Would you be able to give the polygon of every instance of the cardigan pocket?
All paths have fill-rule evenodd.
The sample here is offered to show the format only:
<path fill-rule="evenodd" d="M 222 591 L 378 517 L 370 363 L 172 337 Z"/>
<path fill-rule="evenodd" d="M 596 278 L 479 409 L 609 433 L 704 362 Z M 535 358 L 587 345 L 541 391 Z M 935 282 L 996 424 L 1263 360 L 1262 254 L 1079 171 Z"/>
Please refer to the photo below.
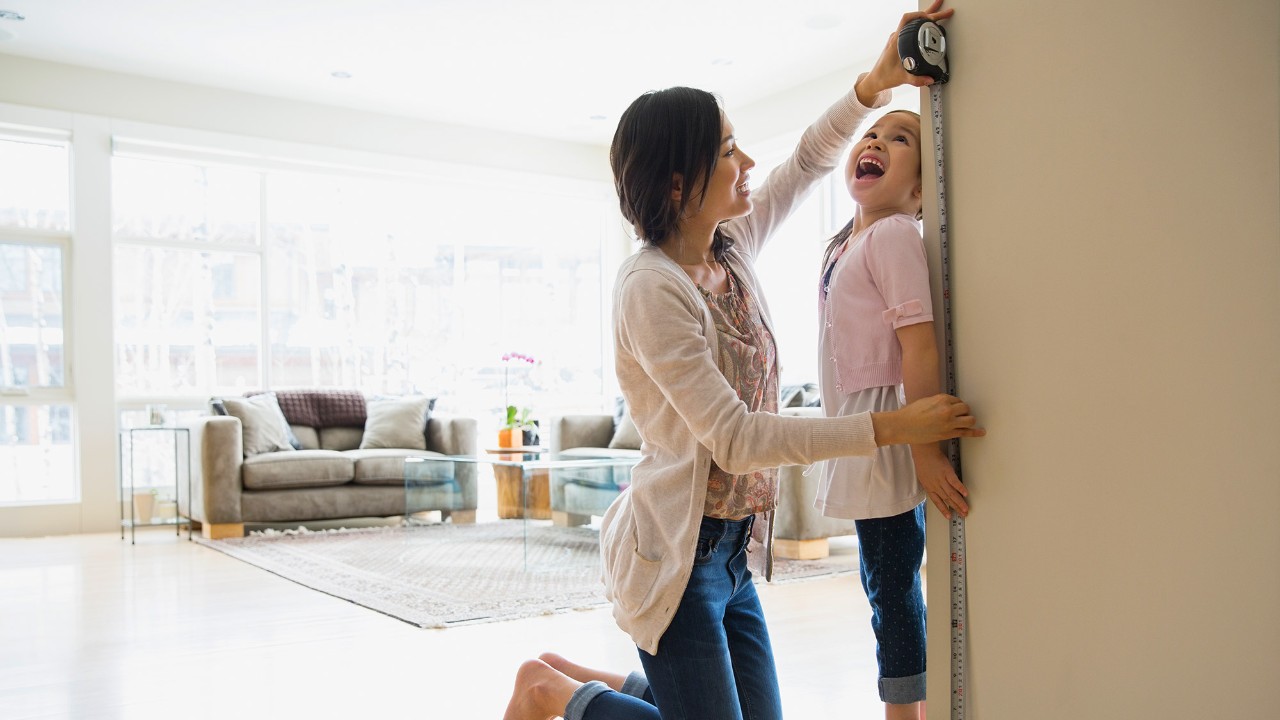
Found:
<path fill-rule="evenodd" d="M 656 594 L 655 585 L 662 566 L 661 562 L 651 561 L 644 557 L 636 549 L 628 553 L 622 553 L 616 559 L 616 565 L 611 571 L 614 599 L 623 608 L 633 615 L 643 614 L 653 603 Z"/>

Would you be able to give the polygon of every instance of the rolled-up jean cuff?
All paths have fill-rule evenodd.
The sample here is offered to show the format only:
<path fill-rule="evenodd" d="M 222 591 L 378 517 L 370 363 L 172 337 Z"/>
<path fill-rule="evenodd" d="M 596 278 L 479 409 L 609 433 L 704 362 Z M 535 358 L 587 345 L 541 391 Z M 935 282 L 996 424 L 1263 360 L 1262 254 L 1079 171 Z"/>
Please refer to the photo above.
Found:
<path fill-rule="evenodd" d="M 926 692 L 926 672 L 911 676 L 894 678 L 879 678 L 878 687 L 881 700 L 886 703 L 897 704 L 909 704 L 925 700 Z"/>
<path fill-rule="evenodd" d="M 646 677 L 642 673 L 636 672 L 630 672 L 622 684 L 620 692 L 627 695 L 641 699 L 643 699 L 646 692 L 649 688 L 649 684 Z"/>
<path fill-rule="evenodd" d="M 613 691 L 605 683 L 598 681 L 588 681 L 575 690 L 565 708 L 563 720 L 580 720 L 584 718 L 587 707 L 596 697 L 603 693 Z"/>

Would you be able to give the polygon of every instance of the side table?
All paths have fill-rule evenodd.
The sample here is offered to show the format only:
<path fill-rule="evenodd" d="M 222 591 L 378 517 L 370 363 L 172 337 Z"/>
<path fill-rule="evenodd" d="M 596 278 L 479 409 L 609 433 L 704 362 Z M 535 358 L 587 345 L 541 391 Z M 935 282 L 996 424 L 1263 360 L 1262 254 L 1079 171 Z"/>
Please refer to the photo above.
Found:
<path fill-rule="evenodd" d="M 545 468 L 534 468 L 530 470 L 530 479 L 527 502 L 522 503 L 522 486 L 525 470 L 517 465 L 494 464 L 493 470 L 497 488 L 497 514 L 500 519 L 526 518 L 531 519 L 551 519 L 549 470 Z M 485 452 L 496 455 L 498 460 L 534 460 L 549 450 L 544 447 L 521 446 L 511 448 L 489 449 Z"/>
<path fill-rule="evenodd" d="M 188 531 L 188 541 L 192 539 L 192 523 L 190 519 L 192 492 L 190 441 L 190 431 L 187 427 L 165 426 L 160 425 L 122 429 L 119 433 L 120 451 L 119 484 L 121 499 L 121 538 L 124 539 L 124 529 L 129 527 L 131 544 L 136 544 L 135 528 L 141 526 L 175 525 L 175 535 L 180 536 L 181 527 L 186 524 Z M 172 472 L 173 499 L 175 503 L 175 517 L 158 519 L 137 517 L 133 499 L 136 483 L 136 446 L 138 440 L 154 434 L 168 435 L 171 442 L 173 463 Z M 181 478 L 184 466 L 186 477 L 186 487 L 187 515 L 182 514 Z M 125 517 L 125 503 L 129 508 L 129 517 Z M 128 491 L 126 495 L 126 480 Z"/>

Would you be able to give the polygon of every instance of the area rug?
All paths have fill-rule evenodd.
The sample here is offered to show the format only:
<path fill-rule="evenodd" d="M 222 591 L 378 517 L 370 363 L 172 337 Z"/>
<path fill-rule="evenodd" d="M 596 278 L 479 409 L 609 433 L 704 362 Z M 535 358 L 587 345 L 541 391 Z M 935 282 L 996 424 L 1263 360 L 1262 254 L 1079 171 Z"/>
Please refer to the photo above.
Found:
<path fill-rule="evenodd" d="M 567 528 L 509 520 L 465 525 L 442 524 L 317 531 L 268 531 L 241 538 L 221 540 L 196 539 L 202 544 L 297 583 L 421 627 L 440 628 L 590 608 L 606 603 L 600 579 L 598 532 L 589 528 Z M 789 582 L 857 571 L 857 554 L 805 561 L 775 560 L 773 582 Z"/>

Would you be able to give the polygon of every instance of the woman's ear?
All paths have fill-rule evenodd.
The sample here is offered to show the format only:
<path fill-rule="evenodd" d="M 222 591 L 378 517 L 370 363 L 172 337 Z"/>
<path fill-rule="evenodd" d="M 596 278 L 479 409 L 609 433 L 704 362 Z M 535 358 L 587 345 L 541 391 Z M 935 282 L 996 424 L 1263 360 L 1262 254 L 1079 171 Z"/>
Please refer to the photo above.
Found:
<path fill-rule="evenodd" d="M 681 201 L 683 189 L 683 175 L 680 173 L 674 173 L 672 178 L 671 191 L 671 197 L 674 202 L 678 204 Z"/>

